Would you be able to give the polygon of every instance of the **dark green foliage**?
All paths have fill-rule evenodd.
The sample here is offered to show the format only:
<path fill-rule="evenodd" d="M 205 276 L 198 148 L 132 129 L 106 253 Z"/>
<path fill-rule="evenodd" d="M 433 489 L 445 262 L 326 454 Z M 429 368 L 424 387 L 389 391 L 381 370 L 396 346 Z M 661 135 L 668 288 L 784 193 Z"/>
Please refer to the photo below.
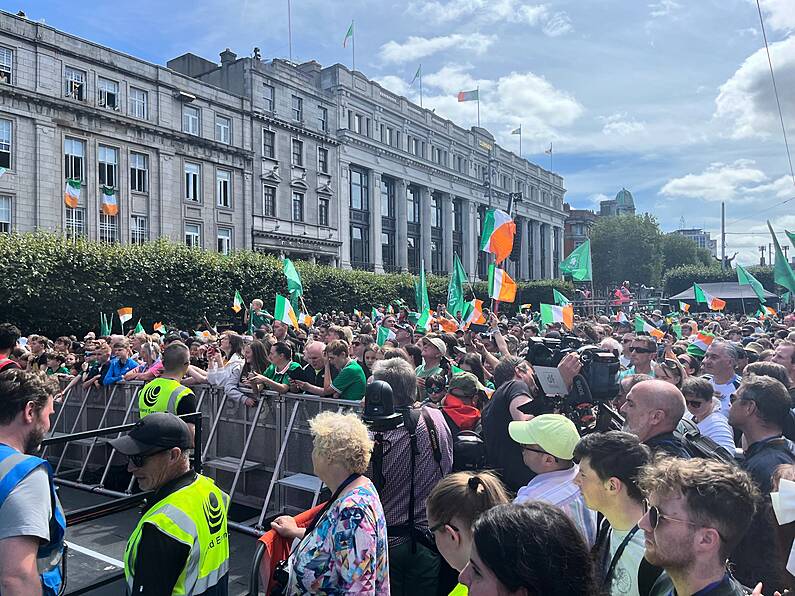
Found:
<path fill-rule="evenodd" d="M 675 295 L 692 286 L 693 283 L 712 282 L 737 281 L 737 274 L 733 268 L 722 271 L 719 263 L 715 262 L 714 266 L 687 266 L 677 267 L 665 273 L 663 280 L 663 286 L 666 295 Z M 772 272 L 771 267 L 760 267 L 746 267 L 747 271 L 755 277 L 768 291 L 774 291 Z"/>
<path fill-rule="evenodd" d="M 271 312 L 275 293 L 288 294 L 280 260 L 274 257 L 251 252 L 242 252 L 226 257 L 162 240 L 141 246 L 96 243 L 83 240 L 72 242 L 61 236 L 42 232 L 32 234 L 0 235 L 0 302 L 3 306 L 1 320 L 17 324 L 24 333 L 43 333 L 51 337 L 73 333 L 80 336 L 90 330 L 98 331 L 100 310 L 108 314 L 123 306 L 133 307 L 133 321 L 126 324 L 128 330 L 140 318 L 148 331 L 157 320 L 184 329 L 200 329 L 204 315 L 213 323 L 239 324 L 243 317 L 230 310 L 235 290 L 239 290 L 246 303 L 259 296 Z M 304 298 L 310 314 L 342 309 L 347 312 L 357 309 L 369 314 L 371 306 L 378 306 L 400 299 L 414 308 L 413 277 L 407 274 L 378 274 L 319 266 L 300 261 L 296 263 L 305 290 Z M 532 303 L 536 310 L 540 302 L 552 302 L 552 287 L 573 298 L 572 285 L 559 280 L 541 280 L 533 282 L 520 283 L 516 303 L 501 305 L 501 312 L 514 312 L 521 303 Z M 448 278 L 428 275 L 427 280 L 432 308 L 446 300 Z M 478 296 L 488 306 L 486 282 L 478 282 L 475 287 Z M 465 287 L 466 300 L 473 298 L 468 283 Z M 114 317 L 113 330 L 119 332 L 118 318 Z"/>
<path fill-rule="evenodd" d="M 629 280 L 634 284 L 657 285 L 663 267 L 662 248 L 662 235 L 655 219 L 647 214 L 599 218 L 591 232 L 592 260 L 595 286 L 614 287 L 625 280 Z"/>

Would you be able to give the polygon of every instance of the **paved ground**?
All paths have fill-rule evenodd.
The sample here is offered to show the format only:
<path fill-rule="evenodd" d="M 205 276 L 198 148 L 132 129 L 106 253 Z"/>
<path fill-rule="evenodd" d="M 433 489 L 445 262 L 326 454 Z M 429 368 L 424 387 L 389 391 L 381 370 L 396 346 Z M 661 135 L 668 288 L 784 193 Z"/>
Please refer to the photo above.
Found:
<path fill-rule="evenodd" d="M 139 509 L 135 508 L 72 527 L 67 529 L 66 540 L 71 546 L 67 560 L 67 594 L 85 593 L 94 596 L 117 595 L 125 593 L 122 579 L 100 588 L 84 591 L 89 586 L 124 572 L 121 563 L 127 539 L 139 520 Z M 249 573 L 256 544 L 255 538 L 238 532 L 230 531 L 230 571 L 229 594 L 237 596 L 247 594 Z M 64 510 L 67 512 L 110 500 L 108 498 L 69 488 L 60 488 L 59 494 Z"/>

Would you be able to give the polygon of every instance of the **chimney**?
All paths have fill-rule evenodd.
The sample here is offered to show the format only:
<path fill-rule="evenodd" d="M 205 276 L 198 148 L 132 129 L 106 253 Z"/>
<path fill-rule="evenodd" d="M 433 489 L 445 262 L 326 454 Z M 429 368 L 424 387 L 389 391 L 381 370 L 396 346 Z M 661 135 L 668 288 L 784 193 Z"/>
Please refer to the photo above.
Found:
<path fill-rule="evenodd" d="M 220 54 L 221 62 L 221 66 L 224 67 L 233 62 L 237 59 L 237 55 L 228 48 L 227 48 L 222 52 Z"/>

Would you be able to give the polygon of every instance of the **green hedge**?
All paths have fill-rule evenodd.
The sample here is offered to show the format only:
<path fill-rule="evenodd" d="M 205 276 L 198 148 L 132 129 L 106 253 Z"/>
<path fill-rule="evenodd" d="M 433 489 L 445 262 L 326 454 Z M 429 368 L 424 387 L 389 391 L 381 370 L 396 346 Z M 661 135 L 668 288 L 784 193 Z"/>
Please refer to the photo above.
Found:
<path fill-rule="evenodd" d="M 256 297 L 262 298 L 268 310 L 273 309 L 273 295 L 286 292 L 286 283 L 279 260 L 274 257 L 246 251 L 227 257 L 162 240 L 140 246 L 96 243 L 84 240 L 70 241 L 59 235 L 38 232 L 31 234 L 0 235 L 0 304 L 5 305 L 0 319 L 18 325 L 24 333 L 43 333 L 52 336 L 97 330 L 100 311 L 109 313 L 124 305 L 134 307 L 133 321 L 141 317 L 146 330 L 156 321 L 183 328 L 200 328 L 204 315 L 212 322 L 231 323 L 240 319 L 230 308 L 235 291 L 239 289 L 246 303 Z M 378 274 L 313 265 L 307 262 L 296 262 L 305 290 L 304 299 L 311 312 L 358 309 L 369 313 L 370 307 L 401 298 L 409 306 L 414 306 L 413 276 L 406 274 Z M 572 285 L 559 279 L 521 283 L 516 302 L 503 307 L 515 312 L 518 304 L 552 302 L 552 287 L 572 296 Z M 431 305 L 446 301 L 447 277 L 427 276 Z M 478 297 L 486 298 L 486 283 L 479 282 L 475 286 Z"/>
<path fill-rule="evenodd" d="M 692 286 L 694 282 L 701 283 L 737 281 L 737 275 L 734 269 L 721 270 L 719 264 L 715 266 L 684 266 L 671 269 L 664 275 L 663 284 L 665 294 L 669 296 L 677 294 Z M 775 292 L 775 286 L 773 279 L 772 268 L 755 266 L 745 268 L 750 273 L 769 291 Z"/>

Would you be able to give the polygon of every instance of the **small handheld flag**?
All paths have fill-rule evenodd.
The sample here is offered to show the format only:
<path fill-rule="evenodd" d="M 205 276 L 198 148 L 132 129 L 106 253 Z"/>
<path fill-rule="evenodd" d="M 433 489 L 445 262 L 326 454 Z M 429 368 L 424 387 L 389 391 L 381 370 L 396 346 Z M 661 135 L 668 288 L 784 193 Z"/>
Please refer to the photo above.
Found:
<path fill-rule="evenodd" d="M 540 304 L 541 319 L 542 323 L 546 326 L 556 323 L 561 323 L 569 329 L 573 328 L 574 315 L 573 310 L 573 305 L 562 306 L 545 304 Z"/>
<path fill-rule="evenodd" d="M 163 335 L 167 335 L 167 329 L 165 325 L 161 322 L 155 322 L 153 325 L 153 331 L 157 332 Z"/>
<path fill-rule="evenodd" d="M 236 290 L 233 302 L 232 309 L 237 314 L 243 307 L 243 300 L 240 292 Z"/>
<path fill-rule="evenodd" d="M 663 331 L 651 325 L 645 321 L 637 314 L 635 317 L 635 330 L 637 333 L 641 333 L 645 332 L 657 339 L 662 339 L 665 335 Z"/>
<path fill-rule="evenodd" d="M 489 267 L 489 296 L 493 299 L 502 302 L 514 302 L 516 297 L 517 290 L 517 286 L 514 280 L 510 277 L 506 271 L 498 268 L 492 263 Z"/>
<path fill-rule="evenodd" d="M 134 330 L 134 333 L 145 333 L 144 327 L 143 327 L 141 323 L 141 319 L 139 317 L 139 319 L 136 326 Z"/>
<path fill-rule="evenodd" d="M 376 342 L 378 346 L 382 347 L 386 341 L 396 339 L 396 334 L 389 328 L 382 325 L 379 328 L 377 334 Z"/>
<path fill-rule="evenodd" d="M 688 313 L 690 309 L 690 305 L 689 304 L 685 302 L 679 301 L 679 310 L 683 312 Z"/>
<path fill-rule="evenodd" d="M 722 310 L 726 305 L 725 301 L 710 294 L 701 288 L 698 284 L 694 283 L 693 285 L 695 301 L 699 303 L 706 303 L 710 310 Z"/>
<path fill-rule="evenodd" d="M 297 329 L 298 327 L 298 319 L 288 299 L 278 294 L 276 296 L 274 312 L 274 319 L 292 326 Z"/>
<path fill-rule="evenodd" d="M 133 311 L 132 307 L 122 307 L 117 310 L 117 313 L 122 324 L 122 325 L 128 321 L 132 319 L 132 315 Z"/>

